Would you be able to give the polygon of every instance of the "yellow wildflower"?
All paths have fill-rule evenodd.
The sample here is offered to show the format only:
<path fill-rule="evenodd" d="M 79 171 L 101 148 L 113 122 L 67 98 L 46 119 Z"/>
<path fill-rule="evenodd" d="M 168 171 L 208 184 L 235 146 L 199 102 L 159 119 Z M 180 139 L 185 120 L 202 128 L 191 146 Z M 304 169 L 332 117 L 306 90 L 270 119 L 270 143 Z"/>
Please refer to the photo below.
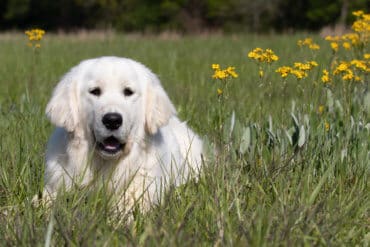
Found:
<path fill-rule="evenodd" d="M 220 96 L 223 94 L 223 90 L 219 88 L 217 88 L 217 95 Z"/>
<path fill-rule="evenodd" d="M 344 72 L 349 69 L 350 63 L 343 61 L 341 61 L 339 65 L 335 68 L 334 72 L 333 72 L 335 75 L 340 73 L 343 72 Z"/>
<path fill-rule="evenodd" d="M 311 61 L 306 63 L 296 62 L 294 63 L 294 67 L 300 70 L 304 71 L 308 71 L 312 69 L 314 67 L 318 66 L 317 62 L 313 61 Z"/>
<path fill-rule="evenodd" d="M 222 79 L 220 80 L 227 78 L 227 72 L 226 74 L 225 70 L 216 70 L 213 75 L 212 77 L 215 79 Z"/>
<path fill-rule="evenodd" d="M 355 76 L 354 79 L 355 81 L 359 81 L 362 82 L 362 78 L 358 76 Z"/>
<path fill-rule="evenodd" d="M 319 64 L 315 61 L 310 61 L 309 64 L 313 67 L 317 67 L 318 65 Z"/>
<path fill-rule="evenodd" d="M 31 30 L 26 30 L 25 33 L 28 37 L 30 41 L 40 41 L 43 37 L 43 36 L 45 33 L 45 31 L 41 29 L 33 29 Z"/>
<path fill-rule="evenodd" d="M 259 71 L 259 77 L 262 78 L 264 74 L 264 72 L 261 68 Z"/>
<path fill-rule="evenodd" d="M 321 47 L 317 44 L 313 42 L 312 38 L 306 38 L 302 40 L 298 40 L 297 45 L 301 47 L 304 46 L 306 46 L 310 48 L 308 49 L 315 50 L 319 50 L 320 48 Z"/>
<path fill-rule="evenodd" d="M 324 84 L 327 84 L 331 82 L 330 76 L 329 72 L 325 69 L 323 70 L 323 74 L 321 78 L 321 79 Z"/>
<path fill-rule="evenodd" d="M 288 66 L 283 66 L 279 68 L 274 72 L 280 73 L 282 78 L 286 78 L 290 72 L 291 72 L 292 68 Z"/>
<path fill-rule="evenodd" d="M 350 40 L 353 46 L 358 46 L 361 42 L 359 34 L 355 33 L 349 33 L 342 36 L 343 41 L 344 40 Z"/>
<path fill-rule="evenodd" d="M 337 42 L 331 42 L 331 44 L 330 44 L 333 51 L 337 52 L 339 47 L 339 46 Z"/>
<path fill-rule="evenodd" d="M 362 20 L 359 20 L 355 21 L 352 25 L 352 29 L 357 32 L 360 33 L 365 33 L 370 31 L 370 27 L 368 23 L 366 21 Z"/>
<path fill-rule="evenodd" d="M 347 69 L 346 72 L 342 77 L 343 80 L 352 80 L 354 77 L 353 71 L 349 69 Z"/>
<path fill-rule="evenodd" d="M 228 67 L 226 70 L 227 74 L 234 78 L 237 78 L 238 76 L 238 75 L 235 71 L 235 67 Z"/>
<path fill-rule="evenodd" d="M 365 55 L 364 53 L 364 57 L 363 55 L 364 59 L 370 59 L 370 53 L 366 53 Z"/>
<path fill-rule="evenodd" d="M 339 36 L 331 36 L 329 35 L 325 37 L 325 40 L 330 41 L 337 42 L 341 39 L 340 38 Z"/>
<path fill-rule="evenodd" d="M 221 69 L 220 68 L 220 65 L 218 64 L 212 64 L 212 69 L 217 70 Z"/>
<path fill-rule="evenodd" d="M 361 60 L 354 59 L 356 60 L 352 60 L 350 63 L 350 64 L 355 66 L 357 68 L 364 71 L 368 71 L 366 70 L 368 69 L 365 61 Z"/>
<path fill-rule="evenodd" d="M 325 131 L 329 131 L 330 129 L 330 124 L 327 122 L 324 123 Z"/>
<path fill-rule="evenodd" d="M 228 67 L 228 68 L 223 70 L 221 69 L 219 64 L 212 64 L 212 68 L 214 71 L 214 75 L 213 73 L 212 78 L 217 79 L 223 80 L 229 77 L 236 78 L 238 77 L 238 75 L 235 71 L 235 67 Z"/>
<path fill-rule="evenodd" d="M 255 60 L 259 62 L 262 62 L 271 63 L 278 60 L 279 59 L 277 55 L 270 49 L 268 49 L 264 50 L 260 48 L 256 48 L 254 49 L 248 53 L 248 57 Z"/>
<path fill-rule="evenodd" d="M 370 14 L 363 14 L 362 17 L 363 20 L 369 22 L 370 20 Z"/>
<path fill-rule="evenodd" d="M 308 74 L 304 71 L 300 70 L 291 70 L 291 71 L 290 73 L 296 76 L 297 79 L 301 79 L 307 77 Z"/>
<path fill-rule="evenodd" d="M 346 50 L 350 50 L 351 48 L 351 44 L 349 42 L 345 42 L 342 44 L 343 48 L 345 48 Z"/>
<path fill-rule="evenodd" d="M 312 38 L 306 38 L 302 40 L 298 40 L 297 45 L 298 43 L 298 47 L 299 46 L 311 45 L 313 42 Z"/>
<path fill-rule="evenodd" d="M 312 50 L 319 50 L 320 48 L 320 46 L 316 44 L 313 44 L 309 45 L 309 48 Z"/>
<path fill-rule="evenodd" d="M 45 33 L 45 31 L 41 29 L 33 29 L 31 30 L 26 30 L 25 33 L 28 37 L 29 41 L 27 45 L 31 47 L 40 48 L 41 46 L 41 44 L 37 42 L 41 41 Z"/>
<path fill-rule="evenodd" d="M 324 112 L 325 108 L 323 105 L 320 105 L 318 109 L 318 111 L 320 115 Z"/>
<path fill-rule="evenodd" d="M 360 10 L 356 11 L 353 11 L 352 14 L 357 17 L 361 17 L 364 13 L 364 11 Z"/>

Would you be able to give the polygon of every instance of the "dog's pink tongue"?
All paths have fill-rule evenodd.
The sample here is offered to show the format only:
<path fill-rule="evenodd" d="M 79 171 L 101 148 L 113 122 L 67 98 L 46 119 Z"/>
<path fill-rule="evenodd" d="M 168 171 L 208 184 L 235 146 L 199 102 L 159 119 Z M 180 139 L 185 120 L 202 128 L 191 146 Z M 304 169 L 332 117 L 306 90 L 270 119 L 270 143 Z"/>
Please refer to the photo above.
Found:
<path fill-rule="evenodd" d="M 105 148 L 108 150 L 116 150 L 118 147 L 118 145 L 115 145 L 105 144 Z"/>
<path fill-rule="evenodd" d="M 107 138 L 109 139 L 105 140 L 104 145 L 105 149 L 110 150 L 115 150 L 119 148 L 120 144 L 116 139 L 112 138 Z"/>

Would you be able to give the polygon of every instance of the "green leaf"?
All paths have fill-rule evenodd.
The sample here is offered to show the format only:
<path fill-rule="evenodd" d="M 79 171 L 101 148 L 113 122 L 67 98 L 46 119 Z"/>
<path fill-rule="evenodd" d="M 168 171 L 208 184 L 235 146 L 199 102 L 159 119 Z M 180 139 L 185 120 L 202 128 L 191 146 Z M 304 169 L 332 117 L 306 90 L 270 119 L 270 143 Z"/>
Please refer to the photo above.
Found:
<path fill-rule="evenodd" d="M 305 145 L 306 140 L 306 136 L 304 126 L 302 125 L 299 131 L 298 147 L 300 148 L 303 147 L 304 143 Z"/>
<path fill-rule="evenodd" d="M 241 140 L 240 147 L 239 149 L 241 154 L 245 154 L 248 149 L 251 145 L 252 140 L 251 139 L 251 128 L 249 127 L 245 127 L 247 128 L 243 128 L 243 132 Z"/>
<path fill-rule="evenodd" d="M 365 110 L 369 115 L 370 113 L 370 92 L 367 92 L 365 96 L 364 97 L 364 106 Z"/>
<path fill-rule="evenodd" d="M 329 112 L 332 112 L 334 107 L 334 101 L 333 94 L 330 89 L 328 89 L 326 90 L 327 94 L 327 102 L 326 102 Z"/>
<path fill-rule="evenodd" d="M 341 117 L 343 116 L 343 112 L 344 112 L 343 108 L 339 100 L 335 100 L 335 105 L 338 112 Z"/>
<path fill-rule="evenodd" d="M 292 111 L 291 116 L 293 121 L 294 127 L 298 129 L 299 128 L 299 124 L 297 119 L 293 112 Z"/>
<path fill-rule="evenodd" d="M 294 127 L 292 127 L 288 130 L 284 130 L 290 144 L 291 145 L 293 145 L 293 136 L 296 130 L 296 128 Z"/>
<path fill-rule="evenodd" d="M 312 205 L 316 199 L 323 185 L 326 181 L 332 169 L 332 167 L 331 167 L 327 169 L 324 174 L 321 178 L 319 182 L 310 196 L 308 201 L 308 205 Z"/>

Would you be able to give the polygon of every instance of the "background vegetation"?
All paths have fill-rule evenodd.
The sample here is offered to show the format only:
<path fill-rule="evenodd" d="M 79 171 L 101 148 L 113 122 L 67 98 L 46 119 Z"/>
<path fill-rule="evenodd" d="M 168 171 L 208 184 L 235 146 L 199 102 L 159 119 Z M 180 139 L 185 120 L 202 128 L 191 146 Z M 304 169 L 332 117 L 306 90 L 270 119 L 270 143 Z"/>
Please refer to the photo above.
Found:
<path fill-rule="evenodd" d="M 317 30 L 324 26 L 339 23 L 343 24 L 352 22 L 351 12 L 358 9 L 368 10 L 370 8 L 369 1 L 363 0 L 330 0 L 326 1 L 316 0 L 252 0 L 163 0 L 91 0 L 87 1 L 81 0 L 66 0 L 60 1 L 38 0 L 1 0 L 0 5 L 0 29 L 19 29 L 37 27 L 49 30 L 71 30 L 84 28 L 91 29 L 113 29 L 119 31 L 138 31 L 153 32 L 167 30 L 171 30 L 183 32 L 197 32 L 207 30 L 244 31 L 270 31 L 275 30 L 284 31 L 296 29 Z"/>

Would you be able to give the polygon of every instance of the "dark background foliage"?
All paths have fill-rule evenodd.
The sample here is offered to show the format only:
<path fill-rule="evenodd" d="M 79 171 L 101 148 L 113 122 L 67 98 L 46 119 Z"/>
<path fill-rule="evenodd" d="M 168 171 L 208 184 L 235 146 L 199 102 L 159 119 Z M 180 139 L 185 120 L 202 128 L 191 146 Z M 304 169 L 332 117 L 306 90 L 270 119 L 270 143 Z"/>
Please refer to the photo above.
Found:
<path fill-rule="evenodd" d="M 246 0 L 63 0 L 59 1 L 41 0 L 0 0 L 0 30 L 31 28 L 35 26 L 49 30 L 56 30 L 60 29 L 69 31 L 83 28 L 88 29 L 104 29 L 108 28 L 120 31 L 135 31 L 154 32 L 166 30 L 171 30 L 183 32 L 196 32 L 208 30 L 267 32 L 265 31 L 285 31 L 293 29 L 308 30 L 318 30 L 324 26 L 349 23 L 353 20 L 351 11 L 361 9 L 367 11 L 370 7 L 370 1 L 366 0 Z"/>

